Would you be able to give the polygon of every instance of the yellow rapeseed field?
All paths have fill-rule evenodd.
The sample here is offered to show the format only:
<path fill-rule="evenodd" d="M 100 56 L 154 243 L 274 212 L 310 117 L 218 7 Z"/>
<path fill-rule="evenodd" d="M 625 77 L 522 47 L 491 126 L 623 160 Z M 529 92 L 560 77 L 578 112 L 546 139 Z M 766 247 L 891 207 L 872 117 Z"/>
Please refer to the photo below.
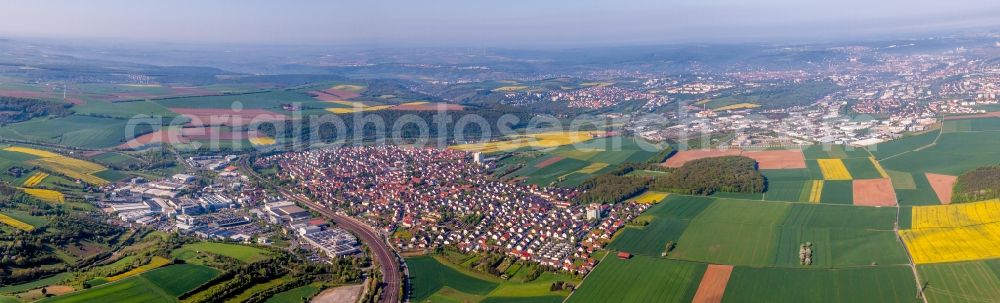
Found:
<path fill-rule="evenodd" d="M 822 192 L 824 184 L 824 180 L 814 180 L 811 185 L 809 200 L 810 203 L 820 203 L 822 195 Z"/>
<path fill-rule="evenodd" d="M 253 137 L 255 138 L 250 138 L 249 140 L 251 144 L 257 146 L 268 145 L 272 145 L 276 143 L 276 139 L 269 137 Z"/>
<path fill-rule="evenodd" d="M 876 170 L 878 171 L 882 178 L 890 178 L 889 174 L 887 173 L 877 160 L 873 157 L 869 157 L 869 159 L 872 163 Z"/>
<path fill-rule="evenodd" d="M 587 141 L 593 138 L 591 132 L 583 131 L 568 132 L 562 131 L 557 131 L 553 132 L 549 132 L 510 136 L 507 140 L 491 142 L 456 145 L 451 147 L 459 150 L 485 152 L 508 151 L 526 147 L 535 148 L 549 148 L 572 144 Z"/>
<path fill-rule="evenodd" d="M 510 92 L 523 90 L 529 88 L 526 86 L 502 86 L 504 87 L 499 87 L 492 90 L 492 91 L 497 92 Z"/>
<path fill-rule="evenodd" d="M 603 87 L 610 86 L 616 84 L 613 82 L 584 82 L 586 83 L 581 83 L 580 86 L 593 87 Z"/>
<path fill-rule="evenodd" d="M 359 92 L 365 89 L 365 87 L 364 86 L 356 85 L 344 84 L 340 84 L 342 85 L 337 85 L 332 87 L 331 89 L 335 90 L 348 91 L 355 92 Z"/>
<path fill-rule="evenodd" d="M 82 160 L 59 156 L 61 157 L 43 158 L 27 161 L 27 163 L 39 166 L 51 171 L 61 174 L 74 179 L 79 179 L 87 183 L 100 186 L 106 185 L 111 182 L 90 174 L 106 170 L 106 168 L 98 164 Z"/>
<path fill-rule="evenodd" d="M 87 183 L 100 186 L 106 185 L 111 182 L 92 175 L 94 173 L 106 170 L 107 168 L 98 164 L 65 156 L 47 151 L 23 147 L 9 147 L 4 150 L 18 152 L 38 156 L 41 158 L 25 161 L 26 163 L 38 166 L 46 169 L 52 172 L 58 173 L 74 179 L 79 179 Z"/>
<path fill-rule="evenodd" d="M 374 111 L 388 109 L 392 107 L 391 105 L 386 105 L 368 106 L 361 102 L 353 101 L 323 101 L 333 103 L 344 105 L 350 107 L 342 108 L 326 108 L 327 111 L 337 114 L 355 113 L 359 112 Z"/>
<path fill-rule="evenodd" d="M 13 227 L 19 229 L 26 231 L 31 231 L 35 229 L 34 226 L 31 225 L 16 219 L 8 216 L 4 214 L 0 213 L 0 223 L 2 223 Z"/>
<path fill-rule="evenodd" d="M 713 109 L 715 111 L 735 110 L 742 109 L 748 109 L 757 108 L 761 106 L 762 105 L 751 103 L 737 103 L 739 104 L 734 104 L 721 107 Z"/>
<path fill-rule="evenodd" d="M 42 172 L 37 172 L 23 182 L 22 186 L 27 187 L 33 187 L 39 184 L 40 183 L 50 175 L 46 173 Z"/>
<path fill-rule="evenodd" d="M 846 167 L 840 159 L 816 159 L 822 172 L 822 174 L 825 180 L 851 180 L 853 179 L 850 173 Z"/>
<path fill-rule="evenodd" d="M 604 168 L 610 166 L 608 165 L 610 164 L 606 163 L 595 162 L 587 166 L 576 171 L 577 172 L 588 174 L 592 174 Z"/>
<path fill-rule="evenodd" d="M 63 194 L 57 191 L 44 189 L 36 189 L 24 188 L 23 191 L 27 194 L 36 198 L 43 201 L 55 203 L 61 203 L 65 202 L 65 198 Z"/>
<path fill-rule="evenodd" d="M 945 228 L 962 227 L 990 223 L 1000 222 L 1000 199 L 994 199 L 985 201 L 966 203 L 945 205 L 917 206 L 912 208 L 912 229 L 935 228 Z"/>
<path fill-rule="evenodd" d="M 911 254 L 915 263 L 920 264 L 976 260 L 1000 257 L 1000 225 L 1000 200 L 995 199 L 986 201 L 958 204 L 913 207 L 911 212 L 912 218 L 912 229 L 900 230 L 900 234 Z"/>
<path fill-rule="evenodd" d="M 988 223 L 986 224 L 954 228 L 931 228 L 904 230 L 900 230 L 900 234 L 907 246 L 916 264 L 920 264 L 965 261 L 987 259 L 1000 257 L 1000 233 L 1000 223 Z"/>
<path fill-rule="evenodd" d="M 670 194 L 663 192 L 647 191 L 639 196 L 632 199 L 631 201 L 636 203 L 647 204 L 653 204 L 658 203 L 667 197 Z"/>
<path fill-rule="evenodd" d="M 153 256 L 148 264 L 140 266 L 126 272 L 113 276 L 107 278 L 108 282 L 113 282 L 136 275 L 170 264 L 171 260 L 158 256 Z"/>
<path fill-rule="evenodd" d="M 54 153 L 48 151 L 30 148 L 24 147 L 12 146 L 14 147 L 8 147 L 3 150 L 22 153 L 33 155 L 44 158 L 53 157 L 61 157 L 61 155 Z"/>

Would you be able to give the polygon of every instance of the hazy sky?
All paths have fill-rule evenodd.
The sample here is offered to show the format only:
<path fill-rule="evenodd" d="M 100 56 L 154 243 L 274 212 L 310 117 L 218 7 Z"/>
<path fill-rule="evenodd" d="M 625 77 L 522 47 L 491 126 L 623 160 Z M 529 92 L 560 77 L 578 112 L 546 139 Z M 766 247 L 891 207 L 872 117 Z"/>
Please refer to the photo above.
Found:
<path fill-rule="evenodd" d="M 773 40 L 820 40 L 1000 25 L 1000 0 L 627 0 L 605 1 L 575 0 L 385 0 L 330 1 L 308 0 L 295 1 L 263 0 L 80 0 L 76 1 L 2 0 L 0 4 L 0 35 L 10 36 L 132 40 L 162 42 L 356 45 L 375 44 L 471 46 L 536 45 L 596 45 Z"/>

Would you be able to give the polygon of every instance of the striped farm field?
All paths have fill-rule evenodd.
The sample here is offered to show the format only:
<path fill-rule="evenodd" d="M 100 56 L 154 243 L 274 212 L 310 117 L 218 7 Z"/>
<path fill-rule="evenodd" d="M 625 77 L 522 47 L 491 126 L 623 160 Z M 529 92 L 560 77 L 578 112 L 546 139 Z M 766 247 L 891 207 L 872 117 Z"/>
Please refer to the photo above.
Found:
<path fill-rule="evenodd" d="M 824 180 L 813 180 L 810 188 L 810 192 L 808 201 L 811 203 L 820 203 L 822 195 L 824 184 Z"/>
<path fill-rule="evenodd" d="M 748 109 L 757 108 L 761 106 L 762 105 L 751 103 L 736 103 L 738 104 L 734 104 L 728 105 L 713 109 L 715 111 L 735 110 L 744 109 Z"/>
<path fill-rule="evenodd" d="M 31 231 L 35 229 L 35 227 L 29 224 L 16 219 L 6 215 L 7 214 L 0 213 L 0 223 L 8 225 L 12 227 L 26 231 Z"/>
<path fill-rule="evenodd" d="M 92 174 L 106 170 L 108 169 L 104 166 L 91 162 L 64 156 L 47 151 L 17 146 L 5 148 L 4 150 L 32 155 L 40 158 L 25 161 L 25 163 L 38 166 L 55 173 L 62 174 L 73 179 L 78 179 L 90 184 L 101 186 L 108 184 L 108 181 Z"/>
<path fill-rule="evenodd" d="M 159 256 L 155 256 L 151 258 L 150 262 L 144 265 L 135 268 L 126 272 L 113 276 L 107 278 L 108 282 L 113 282 L 146 272 L 169 264 L 171 263 L 171 260 Z"/>
<path fill-rule="evenodd" d="M 639 196 L 632 199 L 631 201 L 636 203 L 649 204 L 658 203 L 666 199 L 669 194 L 664 192 L 648 191 Z"/>
<path fill-rule="evenodd" d="M 1000 257 L 1000 250 L 995 249 L 1000 246 L 1000 223 L 989 223 L 973 226 L 953 228 L 933 228 L 900 230 L 900 235 L 906 243 L 915 263 L 919 264 L 979 260 Z"/>
<path fill-rule="evenodd" d="M 30 148 L 15 146 L 9 147 L 3 149 L 7 151 L 23 153 L 43 158 L 54 157 L 61 157 L 61 155 L 54 153 L 48 151 Z"/>
<path fill-rule="evenodd" d="M 106 185 L 111 182 L 104 179 L 97 177 L 91 174 L 106 170 L 106 168 L 94 163 L 82 160 L 66 157 L 54 157 L 52 158 L 42 158 L 28 161 L 27 163 L 36 165 L 46 169 L 66 176 L 73 179 L 79 179 L 87 183 L 100 186 Z"/>
<path fill-rule="evenodd" d="M 600 170 L 609 166 L 609 165 L 610 164 L 606 163 L 595 162 L 581 169 L 577 170 L 577 172 L 589 174 L 591 174 L 595 173 Z"/>
<path fill-rule="evenodd" d="M 26 188 L 22 190 L 27 194 L 38 199 L 46 202 L 57 203 L 61 203 L 65 202 L 65 198 L 63 194 L 57 191 L 45 189 L 36 189 Z"/>
<path fill-rule="evenodd" d="M 23 182 L 22 186 L 30 188 L 35 186 L 42 182 L 43 180 L 49 176 L 49 174 L 42 172 L 37 172 Z"/>
<path fill-rule="evenodd" d="M 946 228 L 963 227 L 988 223 L 1000 222 L 1000 200 L 996 199 L 984 201 L 949 205 L 917 206 L 912 208 L 912 229 L 935 228 Z"/>
<path fill-rule="evenodd" d="M 705 264 L 641 256 L 637 256 L 624 260 L 615 257 L 613 253 L 606 257 L 594 271 L 593 270 L 565 302 L 691 302 L 694 297 L 706 268 Z"/>
<path fill-rule="evenodd" d="M 890 178 L 890 176 L 886 170 L 882 167 L 874 157 L 869 157 L 869 161 L 871 162 L 873 166 L 880 175 L 881 178 Z"/>
<path fill-rule="evenodd" d="M 824 180 L 851 180 L 852 178 L 850 171 L 846 167 L 841 159 L 816 159 L 817 162 L 821 170 Z"/>
<path fill-rule="evenodd" d="M 849 174 L 851 179 L 878 179 L 885 178 L 884 174 L 878 170 L 880 169 L 875 162 L 870 158 L 849 158 L 839 160 L 843 163 Z"/>
<path fill-rule="evenodd" d="M 814 183 L 811 179 L 807 181 L 769 181 L 767 187 L 764 198 L 764 200 L 771 201 L 802 202 L 808 202 L 810 193 Z"/>
<path fill-rule="evenodd" d="M 959 303 L 964 302 L 991 302 L 1000 297 L 1000 260 L 978 261 L 922 265 L 916 268 L 922 281 L 926 281 L 927 287 L 924 292 L 929 302 Z"/>
<path fill-rule="evenodd" d="M 506 140 L 491 142 L 466 144 L 451 146 L 451 148 L 467 151 L 489 152 L 493 152 L 514 150 L 522 148 L 548 148 L 578 143 L 590 140 L 593 138 L 592 132 L 584 131 L 555 131 L 512 136 Z"/>
<path fill-rule="evenodd" d="M 920 264 L 979 260 L 1000 257 L 1000 250 L 995 249 L 1000 245 L 1000 199 L 979 202 L 947 205 L 921 206 L 913 207 L 911 213 L 912 229 L 902 230 L 899 233 L 913 257 L 915 263 Z"/>
<path fill-rule="evenodd" d="M 895 302 L 924 302 L 917 297 L 917 289 L 911 269 L 906 266 L 870 266 L 864 267 L 837 269 L 800 269 L 769 267 L 762 268 L 736 267 L 730 276 L 722 302 Z"/>

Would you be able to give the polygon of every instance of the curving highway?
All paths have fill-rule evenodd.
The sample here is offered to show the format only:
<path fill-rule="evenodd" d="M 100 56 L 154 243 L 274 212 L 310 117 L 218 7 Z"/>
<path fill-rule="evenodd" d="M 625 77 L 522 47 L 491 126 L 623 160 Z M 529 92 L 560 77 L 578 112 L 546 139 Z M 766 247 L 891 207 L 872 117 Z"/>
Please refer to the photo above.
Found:
<path fill-rule="evenodd" d="M 327 217 L 340 227 L 359 236 L 360 240 L 368 246 L 374 255 L 374 259 L 381 267 L 381 272 L 385 286 L 379 302 L 386 303 L 394 303 L 401 302 L 400 293 L 402 275 L 400 271 L 401 265 L 399 260 L 380 234 L 371 227 L 351 217 L 337 213 L 319 203 L 312 201 L 303 195 L 293 193 L 284 189 L 275 187 L 286 199 L 297 201 L 305 205 L 309 208 Z M 269 183 L 268 181 L 262 178 L 252 169 L 246 160 L 242 160 L 243 170 L 256 179 Z"/>

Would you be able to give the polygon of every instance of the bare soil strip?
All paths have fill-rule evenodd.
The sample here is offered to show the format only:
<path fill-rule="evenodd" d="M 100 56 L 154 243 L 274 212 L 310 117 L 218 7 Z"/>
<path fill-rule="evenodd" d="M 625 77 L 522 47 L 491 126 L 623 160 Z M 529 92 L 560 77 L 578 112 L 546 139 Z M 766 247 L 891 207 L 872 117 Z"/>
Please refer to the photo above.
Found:
<path fill-rule="evenodd" d="M 692 303 L 718 303 L 722 301 L 724 293 L 733 269 L 732 265 L 720 265 L 710 264 L 705 272 L 694 297 Z"/>
<path fill-rule="evenodd" d="M 951 203 L 953 188 L 957 180 L 957 176 L 953 176 L 931 173 L 925 173 L 926 176 L 931 186 L 942 204 L 949 204 Z"/>

